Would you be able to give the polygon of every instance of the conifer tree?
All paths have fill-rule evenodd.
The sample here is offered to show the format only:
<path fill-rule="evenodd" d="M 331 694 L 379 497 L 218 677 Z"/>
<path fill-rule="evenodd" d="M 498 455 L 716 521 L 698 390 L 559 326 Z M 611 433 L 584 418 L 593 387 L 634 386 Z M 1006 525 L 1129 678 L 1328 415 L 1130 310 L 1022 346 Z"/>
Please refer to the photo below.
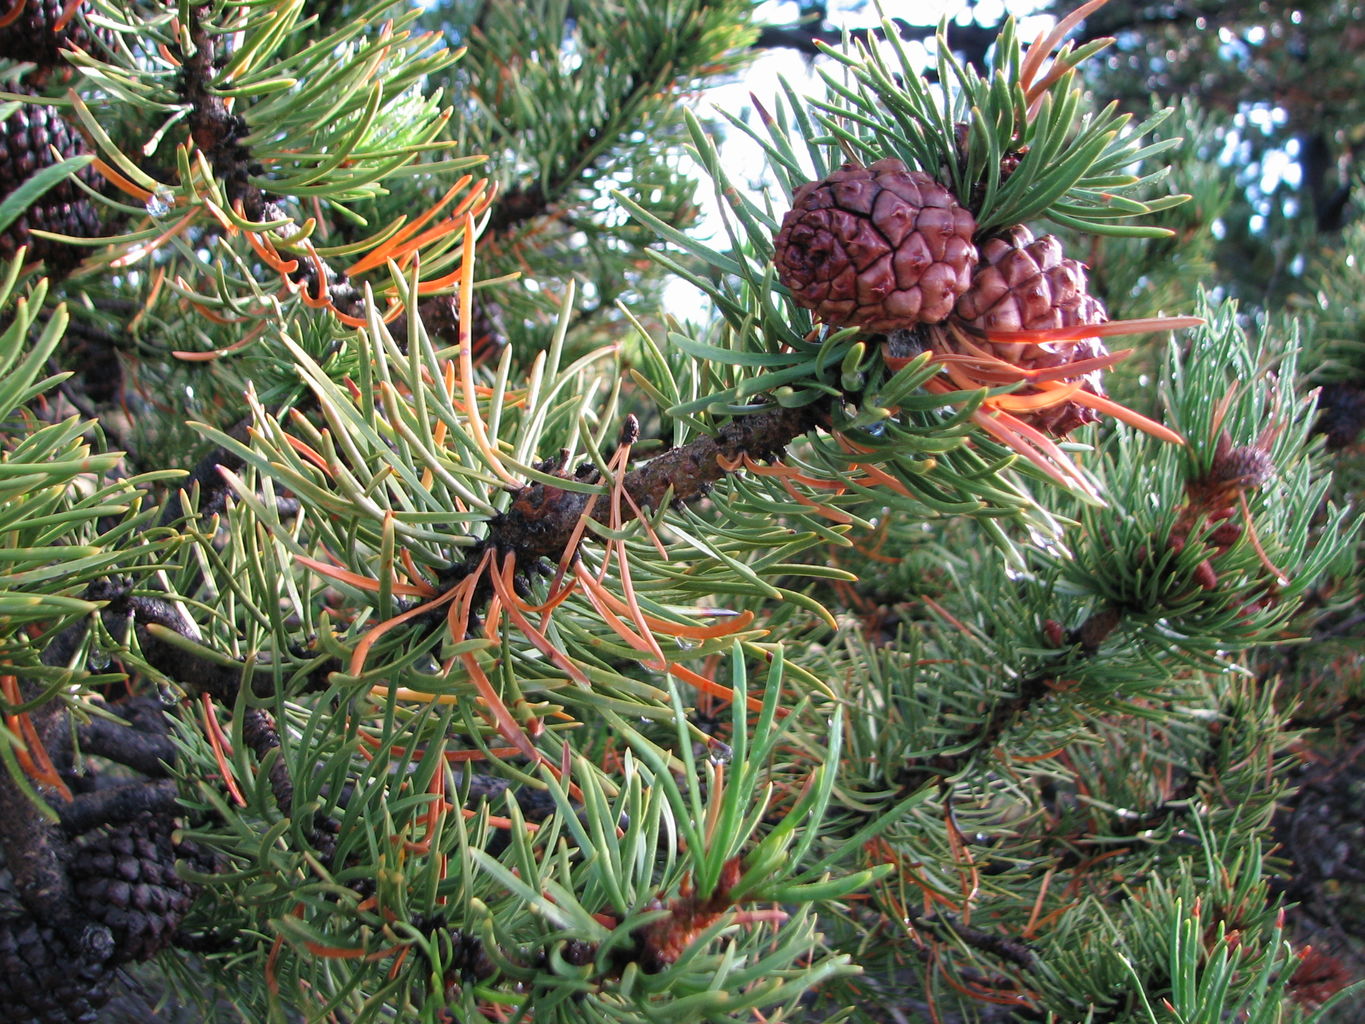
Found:
<path fill-rule="evenodd" d="M 1216 211 L 1232 201 L 1193 105 L 1136 118 L 1110 102 L 1092 65 L 1109 41 L 1068 42 L 1096 0 L 1029 41 L 1007 20 L 980 65 L 955 58 L 946 26 L 926 67 L 891 23 L 821 52 L 813 95 L 786 83 L 722 125 L 698 120 L 689 98 L 740 69 L 760 30 L 741 0 L 395 2 L 12 0 L 0 18 L 0 760 L 0 1020 L 67 1023 L 125 1018 L 158 1001 L 177 1019 L 265 1022 L 1023 1020 L 1137 1022 L 1339 1020 L 1351 969 L 1306 948 L 1286 897 L 1312 881 L 1293 830 L 1298 736 L 1360 706 L 1359 660 L 1293 694 L 1320 661 L 1293 641 L 1350 612 L 1358 526 L 1328 463 L 1356 435 L 1321 422 L 1301 353 L 1349 378 L 1357 296 L 1335 276 L 1255 320 L 1228 298 L 1209 254 Z M 766 190 L 721 155 L 721 133 L 744 134 L 765 154 Z M 682 280 L 707 299 L 695 318 L 662 312 L 664 286 Z M 699 189 L 720 202 L 720 241 L 698 230 Z M 1294 317 L 1308 302 L 1341 314 L 1339 331 Z"/>

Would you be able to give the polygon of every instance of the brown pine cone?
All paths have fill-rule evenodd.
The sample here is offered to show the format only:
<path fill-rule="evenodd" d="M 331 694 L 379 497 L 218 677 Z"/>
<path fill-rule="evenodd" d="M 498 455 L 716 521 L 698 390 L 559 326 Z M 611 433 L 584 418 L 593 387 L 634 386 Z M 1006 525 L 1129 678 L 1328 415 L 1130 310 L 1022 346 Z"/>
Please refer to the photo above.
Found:
<path fill-rule="evenodd" d="M 23 9 L 12 23 L 0 30 L 0 57 L 32 63 L 44 68 L 53 66 L 61 62 L 60 51 L 69 44 L 90 50 L 92 40 L 90 31 L 78 15 L 73 15 L 59 31 L 55 27 L 61 21 L 66 0 L 0 0 L 0 16 L 13 12 L 16 3 L 22 4 Z"/>
<path fill-rule="evenodd" d="M 84 256 L 87 249 L 29 235 L 32 228 L 85 238 L 97 237 L 103 232 L 100 220 L 88 196 L 72 180 L 64 180 L 40 196 L 25 212 L 0 235 L 0 258 L 12 258 L 20 246 L 28 246 L 28 259 L 44 259 L 49 271 L 59 276 L 69 272 Z M 84 142 L 52 108 L 39 105 L 24 105 L 8 118 L 0 131 L 0 197 L 10 194 L 34 174 L 58 160 L 49 147 L 53 147 L 65 158 L 87 152 Z M 80 175 L 92 186 L 97 179 L 88 166 Z"/>
<path fill-rule="evenodd" d="M 1365 389 L 1359 382 L 1329 382 L 1322 386 L 1318 406 L 1320 415 L 1313 432 L 1327 435 L 1327 448 L 1334 451 L 1351 446 L 1365 429 Z"/>
<path fill-rule="evenodd" d="M 948 189 L 923 172 L 909 171 L 901 161 L 887 158 L 865 168 L 849 163 L 820 181 L 806 183 L 797 189 L 776 240 L 775 257 L 779 278 L 799 305 L 814 311 L 827 325 L 857 325 L 879 332 L 945 320 L 968 285 L 979 255 L 974 244 L 975 220 Z"/>
<path fill-rule="evenodd" d="M 955 315 L 967 325 L 985 332 L 1045 331 L 1106 322 L 1108 318 L 1103 304 L 1086 291 L 1085 267 L 1078 261 L 1065 256 L 1057 237 L 1049 235 L 1035 240 L 1028 228 L 1019 225 L 987 241 L 981 248 L 982 262 L 969 287 L 956 304 Z M 1100 338 L 1031 342 L 983 340 L 982 346 L 999 359 L 1025 370 L 1053 368 L 1108 355 Z M 1099 418 L 1093 409 L 1072 401 L 1015 416 L 1058 436 Z M 1070 377 L 1058 375 L 1051 379 L 1072 383 L 1081 381 L 1083 390 L 1103 397 L 1102 370 L 1095 369 Z"/>
<path fill-rule="evenodd" d="M 967 324 L 989 331 L 1041 330 L 1104 321 L 1103 311 L 1098 302 L 1087 294 L 1084 265 L 1064 256 L 1060 241 L 1051 234 L 1035 240 L 1027 228 L 1019 225 L 985 242 L 981 249 L 982 263 L 957 305 L 954 313 Z"/>

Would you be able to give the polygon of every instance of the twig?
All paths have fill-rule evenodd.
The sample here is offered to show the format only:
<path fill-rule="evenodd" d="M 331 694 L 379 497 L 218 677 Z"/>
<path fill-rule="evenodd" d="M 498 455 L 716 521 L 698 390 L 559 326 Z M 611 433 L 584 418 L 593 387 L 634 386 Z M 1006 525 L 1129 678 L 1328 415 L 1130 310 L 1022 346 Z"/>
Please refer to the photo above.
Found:
<path fill-rule="evenodd" d="M 77 737 L 81 749 L 87 753 L 103 757 L 153 778 L 165 777 L 169 774 L 167 766 L 175 762 L 177 753 L 176 745 L 164 735 L 150 734 L 134 725 L 120 725 L 101 719 L 95 719 L 77 729 Z"/>
<path fill-rule="evenodd" d="M 977 754 L 992 749 L 1007 729 L 1032 707 L 1048 698 L 1054 692 L 1049 684 L 1058 676 L 1059 664 L 1053 664 L 1019 681 L 1015 696 L 996 703 L 970 747 L 954 755 L 944 755 L 908 762 L 897 774 L 897 781 L 904 792 L 911 792 L 935 777 L 942 783 L 957 774 Z M 1113 606 L 1106 606 L 1092 614 L 1078 627 L 1066 635 L 1070 646 L 1058 651 L 1056 658 L 1057 663 L 1077 655 L 1084 659 L 1094 658 L 1105 640 L 1121 622 L 1121 612 Z"/>
<path fill-rule="evenodd" d="M 146 812 L 161 815 L 172 814 L 178 810 L 178 786 L 174 780 L 163 779 L 151 782 L 134 782 L 78 795 L 72 803 L 62 805 L 58 810 L 63 829 L 70 835 L 79 835 L 101 825 L 127 822 Z"/>

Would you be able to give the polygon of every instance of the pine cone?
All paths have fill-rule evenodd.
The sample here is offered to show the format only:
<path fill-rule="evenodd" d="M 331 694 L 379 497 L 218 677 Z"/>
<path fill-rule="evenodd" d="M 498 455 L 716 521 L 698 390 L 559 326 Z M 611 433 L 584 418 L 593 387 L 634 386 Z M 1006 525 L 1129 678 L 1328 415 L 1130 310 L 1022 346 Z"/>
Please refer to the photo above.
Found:
<path fill-rule="evenodd" d="M 59 927 L 50 922 L 40 922 L 25 908 L 14 891 L 12 876 L 0 862 L 0 1020 L 22 1024 L 95 1024 L 109 996 L 106 986 L 110 976 L 106 966 L 114 944 L 108 930 L 96 924 L 81 928 Z"/>
<path fill-rule="evenodd" d="M 1028 228 L 1018 225 L 984 243 L 981 250 L 983 260 L 968 289 L 959 300 L 954 314 L 969 326 L 988 332 L 1042 331 L 1104 322 L 1109 318 L 1102 303 L 1087 292 L 1084 265 L 1064 256 L 1060 241 L 1051 234 L 1035 240 Z M 1107 355 L 1104 345 L 1098 337 L 1064 341 L 1024 342 L 982 342 L 994 356 L 1023 369 L 1052 368 Z M 1098 420 L 1095 410 L 1075 402 L 1068 402 L 1016 416 L 1058 436 L 1078 427 Z M 1069 382 L 1082 381 L 1083 390 L 1103 396 L 1102 371 L 1092 370 L 1074 377 L 1054 378 Z"/>
<path fill-rule="evenodd" d="M 1036 240 L 1025 226 L 1017 226 L 986 242 L 980 251 L 984 261 L 957 304 L 956 315 L 970 325 L 987 330 L 1009 331 L 1040 330 L 1104 321 L 1102 306 L 1087 294 L 1084 267 L 1077 260 L 1066 258 L 1056 237 L 1048 235 Z"/>
<path fill-rule="evenodd" d="M 86 834 L 78 840 L 69 869 L 76 901 L 89 918 L 108 927 L 115 941 L 112 963 L 144 960 L 167 946 L 192 902 L 195 888 L 175 874 L 176 857 L 200 861 L 199 852 L 192 844 L 174 842 L 172 822 L 148 813 L 122 825 L 105 827 Z"/>
<path fill-rule="evenodd" d="M 1319 402 L 1320 415 L 1313 432 L 1326 434 L 1328 448 L 1335 451 L 1352 445 L 1365 429 L 1365 388 L 1354 382 L 1334 382 L 1322 387 Z"/>
<path fill-rule="evenodd" d="M 89 198 L 73 181 L 65 180 L 48 190 L 0 235 L 0 258 L 12 258 L 20 246 L 28 245 L 28 258 L 45 260 L 50 273 L 60 276 L 70 271 L 82 259 L 85 249 L 29 235 L 32 228 L 81 237 L 98 237 L 102 232 L 101 223 Z M 39 170 L 58 161 L 49 147 L 53 147 L 65 158 L 87 152 L 83 141 L 52 108 L 39 105 L 24 105 L 7 119 L 0 134 L 0 197 L 8 195 Z M 93 186 L 97 179 L 87 167 L 80 176 Z"/>
<path fill-rule="evenodd" d="M 968 288 L 978 256 L 974 243 L 975 219 L 946 188 L 924 172 L 910 171 L 899 160 L 884 159 L 864 168 L 849 163 L 820 181 L 807 183 L 797 189 L 776 241 L 776 263 L 780 279 L 798 304 L 814 311 L 827 325 L 857 325 L 879 332 L 946 320 L 959 296 Z"/>
<path fill-rule="evenodd" d="M 0 57 L 32 63 L 44 68 L 53 66 L 61 62 L 60 51 L 69 44 L 90 50 L 92 42 L 92 33 L 79 17 L 73 15 L 59 31 L 54 27 L 60 22 L 65 5 L 65 0 L 10 0 L 4 5 L 6 14 L 12 12 L 16 3 L 22 4 L 23 9 L 15 21 L 0 30 Z M 97 32 L 101 37 L 109 33 Z"/>

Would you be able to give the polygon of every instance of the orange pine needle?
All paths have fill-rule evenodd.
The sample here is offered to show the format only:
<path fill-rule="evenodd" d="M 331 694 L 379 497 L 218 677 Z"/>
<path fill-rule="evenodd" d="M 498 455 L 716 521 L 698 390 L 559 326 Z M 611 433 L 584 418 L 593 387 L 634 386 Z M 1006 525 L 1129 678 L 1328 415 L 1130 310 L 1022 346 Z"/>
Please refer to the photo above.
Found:
<path fill-rule="evenodd" d="M 13 8 L 0 16 L 0 28 L 7 27 L 16 21 L 22 14 L 26 5 L 26 0 L 16 0 Z"/>
<path fill-rule="evenodd" d="M 241 323 L 244 318 L 228 318 L 198 301 L 190 300 L 189 305 L 203 318 L 217 324 L 226 326 Z"/>
<path fill-rule="evenodd" d="M 676 663 L 672 663 L 667 666 L 667 671 L 700 692 L 729 704 L 734 701 L 735 693 L 733 689 L 713 681 L 686 667 Z M 750 711 L 761 712 L 763 707 L 762 699 L 746 695 L 746 706 Z M 787 709 L 779 709 L 779 714 L 785 714 Z"/>
<path fill-rule="evenodd" d="M 382 264 L 401 246 L 436 215 L 440 209 L 449 202 L 472 181 L 472 175 L 465 174 L 424 214 L 410 225 L 402 228 L 384 242 L 380 244 L 363 257 L 352 264 L 346 272 L 350 276 L 355 276 Z"/>
<path fill-rule="evenodd" d="M 448 751 L 443 753 L 444 760 L 451 763 L 464 763 L 483 760 L 490 756 L 504 758 L 518 755 L 521 751 L 516 747 L 491 747 L 486 753 L 480 750 L 462 751 Z"/>
<path fill-rule="evenodd" d="M 618 563 L 618 574 L 631 621 L 639 628 L 640 634 L 650 645 L 657 656 L 660 667 L 665 663 L 666 659 L 639 605 L 630 572 L 625 540 L 618 539 L 609 542 L 609 547 L 615 549 Z M 615 475 L 612 494 L 613 499 L 609 517 L 610 528 L 616 532 L 622 528 L 622 506 L 625 494 L 625 467 L 629 461 L 631 446 L 625 443 L 614 453 L 609 467 Z"/>
<path fill-rule="evenodd" d="M 743 452 L 738 459 L 731 462 L 720 457 L 717 460 L 723 468 L 732 471 L 740 465 L 753 474 L 761 476 L 769 476 L 788 479 L 816 488 L 835 490 L 842 494 L 843 488 L 839 483 L 810 477 L 796 468 L 778 461 L 766 465 L 755 461 L 747 452 Z"/>
<path fill-rule="evenodd" d="M 1100 497 L 1096 488 L 1049 438 L 1027 424 L 1005 412 L 992 413 L 988 410 L 978 409 L 972 415 L 971 419 L 998 440 L 1030 461 L 1047 475 L 1066 487 L 1076 487 L 1097 501 Z"/>
<path fill-rule="evenodd" d="M 200 210 L 196 207 L 188 212 L 168 228 L 154 238 L 131 247 L 125 254 L 111 261 L 109 265 L 112 268 L 123 268 L 134 264 L 158 249 L 167 242 L 181 233 L 198 217 Z"/>
<path fill-rule="evenodd" d="M 57 19 L 53 22 L 52 29 L 53 33 L 63 31 L 68 25 L 79 7 L 83 4 L 85 0 L 67 0 Z M 17 6 L 21 9 L 25 5 L 21 2 Z"/>
<path fill-rule="evenodd" d="M 382 588 L 378 579 L 363 576 L 340 567 L 332 565 L 301 555 L 296 555 L 295 560 L 318 574 L 344 583 L 367 592 L 376 593 Z M 411 597 L 432 597 L 435 593 L 434 589 L 417 585 L 394 583 L 391 587 L 393 593 Z"/>
<path fill-rule="evenodd" d="M 501 816 L 489 815 L 486 820 L 491 827 L 509 830 L 514 827 L 513 821 L 509 818 Z M 539 824 L 532 822 L 524 822 L 526 832 L 533 833 L 539 830 Z M 468 808 L 461 808 L 464 817 L 469 818 L 476 817 L 479 812 Z"/>
<path fill-rule="evenodd" d="M 218 205 L 207 199 L 201 197 L 201 201 L 204 207 L 214 218 L 228 235 L 236 235 L 240 230 L 237 226 Z"/>
<path fill-rule="evenodd" d="M 435 586 L 428 580 L 415 563 L 409 550 L 405 548 L 400 551 L 399 555 L 411 584 L 416 588 L 424 590 L 423 596 L 434 596 L 437 592 Z"/>
<path fill-rule="evenodd" d="M 853 462 L 849 468 L 855 468 L 865 477 L 873 483 L 887 488 L 907 498 L 914 498 L 904 484 L 880 468 L 867 463 Z M 865 484 L 865 481 L 858 481 Z"/>
<path fill-rule="evenodd" d="M 71 802 L 75 797 L 57 772 L 33 723 L 27 712 L 5 715 L 6 725 L 19 736 L 20 742 L 13 750 L 22 770 L 32 779 L 53 789 L 67 802 Z M 13 676 L 0 677 L 0 691 L 11 705 L 19 706 L 22 702 L 17 679 Z"/>
<path fill-rule="evenodd" d="M 277 973 L 278 957 L 283 945 L 283 936 L 277 936 L 271 946 L 264 968 L 263 974 L 272 995 L 279 996 L 280 986 Z"/>
<path fill-rule="evenodd" d="M 97 156 L 92 162 L 91 166 L 103 177 L 122 192 L 145 204 L 153 198 L 153 193 L 131 181 L 122 174 Z"/>
<path fill-rule="evenodd" d="M 1274 576 L 1277 583 L 1281 586 L 1287 586 L 1290 581 L 1285 573 L 1278 568 L 1269 558 L 1260 542 L 1254 527 L 1248 504 L 1244 492 L 1238 491 L 1238 497 L 1247 530 L 1247 536 L 1262 565 Z"/>
<path fill-rule="evenodd" d="M 290 447 L 330 478 L 334 476 L 330 464 L 324 457 L 308 444 L 295 436 L 285 433 L 284 438 Z"/>
<path fill-rule="evenodd" d="M 301 289 L 301 293 L 304 303 L 312 308 L 336 310 L 328 292 L 327 277 L 327 268 L 311 242 L 304 242 L 305 253 L 313 267 L 317 290 L 316 295 L 312 294 L 305 288 Z"/>
<path fill-rule="evenodd" d="M 193 362 L 209 362 L 241 350 L 249 345 L 261 335 L 271 321 L 263 320 L 237 341 L 221 349 L 199 352 L 195 351 L 173 350 L 171 354 L 182 361 Z"/>
<path fill-rule="evenodd" d="M 579 545 L 591 519 L 599 494 L 594 493 L 588 497 L 583 510 L 568 539 L 549 588 L 551 596 L 547 601 L 542 619 L 542 629 L 548 620 L 549 610 L 556 606 L 561 602 L 566 591 L 560 591 L 561 584 L 568 570 L 569 565 L 577 556 Z"/>
<path fill-rule="evenodd" d="M 365 950 L 347 947 L 328 946 L 312 940 L 303 940 L 303 946 L 311 953 L 322 958 L 347 960 L 356 959 L 363 959 L 369 961 L 377 960 L 390 955 L 402 947 L 395 946 L 371 953 Z"/>
<path fill-rule="evenodd" d="M 239 806 L 245 807 L 247 803 L 238 786 L 228 759 L 230 745 L 216 717 L 210 696 L 206 693 L 201 695 L 202 711 L 206 735 L 214 755 L 223 782 L 230 795 Z"/>
<path fill-rule="evenodd" d="M 387 976 L 389 980 L 397 979 L 401 966 L 405 962 L 412 945 L 405 945 L 396 956 Z"/>
<path fill-rule="evenodd" d="M 462 269 L 457 269 L 440 278 L 420 282 L 416 290 L 419 295 L 428 295 L 448 289 L 457 283 L 462 275 Z"/>
<path fill-rule="evenodd" d="M 67 803 L 74 801 L 74 796 L 68 786 L 60 777 L 33 723 L 30 715 L 24 714 L 17 716 L 11 716 L 11 726 L 18 725 L 26 749 L 22 750 L 16 749 L 16 758 L 27 774 L 36 781 L 46 785 L 55 791 Z"/>
<path fill-rule="evenodd" d="M 1036 441 L 1024 433 L 1025 423 L 1006 413 L 998 413 L 994 415 L 979 410 L 971 416 L 974 421 L 998 440 L 1024 457 L 1047 475 L 1065 487 L 1076 486 L 1092 498 L 1099 499 L 1099 493 L 1092 483 L 1081 474 L 1079 469 L 1049 439 L 1045 446 L 1037 446 Z"/>
<path fill-rule="evenodd" d="M 270 241 L 257 231 L 246 231 L 245 234 L 249 244 L 261 259 L 285 279 L 286 291 L 293 292 L 298 287 L 288 277 L 298 269 L 299 263 L 297 259 L 284 260 Z"/>
<path fill-rule="evenodd" d="M 1010 755 L 1010 761 L 1013 762 L 1026 764 L 1033 763 L 1037 763 L 1058 757 L 1065 749 L 1065 747 L 1058 747 L 1044 753 L 1033 755 Z"/>
<path fill-rule="evenodd" d="M 357 644 L 349 664 L 350 675 L 358 676 L 363 672 L 364 664 L 369 651 L 382 636 L 404 622 L 420 614 L 431 611 L 452 600 L 457 592 L 457 588 L 453 588 L 432 600 L 416 606 L 369 629 Z M 417 591 L 418 588 L 393 585 L 394 592 L 405 590 Z"/>
<path fill-rule="evenodd" d="M 968 335 L 957 333 L 954 343 L 969 350 L 968 352 L 935 352 L 933 361 L 951 372 L 953 365 L 960 365 L 971 374 L 964 385 L 968 389 L 984 386 L 998 386 L 1022 381 L 1065 380 L 1081 376 L 1095 370 L 1107 369 L 1128 358 L 1135 350 L 1127 349 L 1085 359 L 1075 360 L 1058 366 L 1034 368 L 1021 367 L 1001 359 L 972 343 Z"/>
<path fill-rule="evenodd" d="M 612 612 L 603 597 L 606 589 L 589 573 L 577 573 L 576 576 L 582 586 L 585 595 L 606 624 L 632 648 L 644 655 L 653 656 L 653 660 L 645 660 L 640 663 L 645 667 L 654 671 L 663 671 L 667 666 L 667 661 L 657 643 L 652 637 L 641 636 L 633 631 L 622 619 Z"/>
<path fill-rule="evenodd" d="M 478 582 L 491 563 L 492 555 L 491 549 L 485 553 L 479 564 L 471 574 L 457 584 L 451 591 L 458 596 L 451 605 L 447 618 L 447 629 L 453 641 L 459 643 L 467 637 L 469 630 L 469 622 L 473 612 L 473 598 Z"/>
<path fill-rule="evenodd" d="M 1179 433 L 1136 412 L 1110 399 L 1082 390 L 1072 396 L 1072 400 L 1080 404 L 1087 405 L 1129 424 L 1159 439 L 1175 444 L 1183 445 L 1187 442 Z"/>
<path fill-rule="evenodd" d="M 1042 32 L 1032 46 L 1029 47 L 1020 70 L 1020 82 L 1026 90 L 1030 89 L 1036 74 L 1041 70 L 1043 63 L 1070 31 L 1092 13 L 1105 5 L 1109 0 L 1090 0 L 1060 20 L 1051 30 Z"/>
<path fill-rule="evenodd" d="M 1055 386 L 1030 394 L 1015 393 L 996 396 L 987 401 L 991 407 L 1009 412 L 1031 412 L 1063 404 L 1073 399 L 1083 389 L 1083 382 L 1072 382 L 1068 383 L 1056 382 Z"/>
<path fill-rule="evenodd" d="M 644 623 L 651 632 L 672 636 L 678 636 L 694 639 L 711 639 L 741 631 L 754 621 L 754 613 L 746 610 L 729 621 L 720 623 L 714 626 L 697 626 L 665 620 L 645 614 Z M 617 612 L 624 613 L 626 607 L 623 602 L 604 587 L 600 592 L 604 600 Z"/>
<path fill-rule="evenodd" d="M 461 658 L 469 678 L 492 715 L 500 733 L 532 762 L 545 764 L 558 774 L 556 766 L 534 746 L 524 730 L 511 714 L 473 654 L 465 653 Z"/>
<path fill-rule="evenodd" d="M 521 603 L 512 588 L 511 579 L 515 563 L 515 554 L 509 554 L 503 564 L 502 571 L 494 571 L 488 574 L 496 595 L 503 603 L 508 615 L 531 643 L 554 664 L 570 675 L 576 682 L 585 687 L 591 687 L 589 677 L 522 614 Z"/>
<path fill-rule="evenodd" d="M 1050 329 L 1014 331 L 982 330 L 958 324 L 959 329 L 998 344 L 1022 343 L 1027 344 L 1057 343 L 1099 337 L 1110 337 L 1182 329 L 1201 325 L 1205 322 L 1203 318 L 1192 316 L 1171 316 L 1109 321 L 1095 324 L 1081 324 Z"/>

